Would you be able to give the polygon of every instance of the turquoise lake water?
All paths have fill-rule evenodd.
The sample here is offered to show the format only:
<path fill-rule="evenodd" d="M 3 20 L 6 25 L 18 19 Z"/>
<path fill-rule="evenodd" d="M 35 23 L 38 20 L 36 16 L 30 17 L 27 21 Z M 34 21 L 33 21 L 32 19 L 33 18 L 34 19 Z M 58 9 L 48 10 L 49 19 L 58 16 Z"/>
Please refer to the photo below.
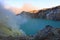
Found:
<path fill-rule="evenodd" d="M 30 19 L 26 22 L 28 23 L 26 23 L 22 25 L 21 24 L 21 29 L 28 35 L 33 35 L 34 34 L 45 27 L 46 25 L 50 25 L 56 28 L 60 28 L 60 21 L 47 20 L 43 19 Z"/>

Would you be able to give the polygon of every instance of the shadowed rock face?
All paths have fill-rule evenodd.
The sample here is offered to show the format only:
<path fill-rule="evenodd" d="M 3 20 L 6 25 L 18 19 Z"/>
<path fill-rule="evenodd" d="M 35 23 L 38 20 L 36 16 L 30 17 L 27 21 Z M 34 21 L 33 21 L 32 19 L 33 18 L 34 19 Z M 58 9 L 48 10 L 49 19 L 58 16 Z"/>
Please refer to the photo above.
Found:
<path fill-rule="evenodd" d="M 52 8 L 49 14 L 47 14 L 47 19 L 56 20 L 60 20 L 60 15 L 59 17 L 60 13 L 60 6 L 57 6 L 59 7 Z"/>
<path fill-rule="evenodd" d="M 59 40 L 60 39 L 60 35 L 59 31 L 60 33 L 60 28 L 53 28 L 53 27 L 49 25 L 47 28 L 47 26 L 43 29 L 41 30 L 36 34 L 34 39 L 37 40 Z"/>
<path fill-rule="evenodd" d="M 35 18 L 40 18 L 52 20 L 59 20 L 60 22 L 60 6 L 56 6 L 58 7 L 49 8 L 44 10 L 37 10 L 39 11 L 34 13 L 33 11 L 33 13 L 29 12 L 24 12 L 26 11 L 21 12 L 20 16 L 21 15 L 26 15 L 26 17 Z M 19 15 L 19 14 L 18 13 L 18 15 Z"/>
<path fill-rule="evenodd" d="M 39 12 L 36 13 L 40 15 L 37 15 L 41 18 L 43 18 L 53 20 L 60 20 L 60 15 L 59 17 L 60 13 L 60 6 L 55 7 L 44 10 L 40 10 Z"/>

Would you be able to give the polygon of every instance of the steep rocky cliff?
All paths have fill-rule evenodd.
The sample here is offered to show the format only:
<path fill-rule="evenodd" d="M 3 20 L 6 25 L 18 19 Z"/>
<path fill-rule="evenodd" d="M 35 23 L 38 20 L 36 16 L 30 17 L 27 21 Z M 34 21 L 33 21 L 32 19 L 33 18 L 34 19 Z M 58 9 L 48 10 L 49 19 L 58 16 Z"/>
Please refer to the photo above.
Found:
<path fill-rule="evenodd" d="M 26 12 L 24 11 L 20 13 L 20 15 L 27 16 L 25 17 L 37 18 L 41 18 L 51 20 L 59 20 L 60 22 L 60 6 L 55 6 L 57 7 L 50 8 L 39 10 L 36 12 Z M 19 15 L 19 14 L 18 14 L 18 15 Z"/>

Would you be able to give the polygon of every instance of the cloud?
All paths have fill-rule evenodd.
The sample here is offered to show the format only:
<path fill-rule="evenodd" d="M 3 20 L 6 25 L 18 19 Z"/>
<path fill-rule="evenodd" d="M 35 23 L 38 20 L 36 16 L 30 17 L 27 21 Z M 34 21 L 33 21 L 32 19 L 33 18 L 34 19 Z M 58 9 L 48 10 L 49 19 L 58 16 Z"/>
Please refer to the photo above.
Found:
<path fill-rule="evenodd" d="M 6 9 L 12 10 L 15 14 L 19 14 L 20 12 L 25 11 L 29 12 L 33 10 L 37 10 L 39 9 L 35 7 L 31 4 L 24 4 L 23 6 L 19 8 L 15 7 L 5 6 Z"/>

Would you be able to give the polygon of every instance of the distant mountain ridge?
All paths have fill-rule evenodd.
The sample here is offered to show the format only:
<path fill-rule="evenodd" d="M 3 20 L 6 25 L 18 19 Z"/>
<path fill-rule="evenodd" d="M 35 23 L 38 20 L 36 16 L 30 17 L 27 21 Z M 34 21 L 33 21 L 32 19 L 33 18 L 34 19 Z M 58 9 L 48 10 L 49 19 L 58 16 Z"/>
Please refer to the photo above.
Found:
<path fill-rule="evenodd" d="M 57 7 L 50 8 L 39 10 L 38 9 L 36 13 L 34 10 L 31 12 L 22 11 L 20 14 L 16 14 L 19 15 L 25 15 L 32 18 L 40 18 L 52 20 L 60 20 L 60 6 L 55 6 Z"/>

